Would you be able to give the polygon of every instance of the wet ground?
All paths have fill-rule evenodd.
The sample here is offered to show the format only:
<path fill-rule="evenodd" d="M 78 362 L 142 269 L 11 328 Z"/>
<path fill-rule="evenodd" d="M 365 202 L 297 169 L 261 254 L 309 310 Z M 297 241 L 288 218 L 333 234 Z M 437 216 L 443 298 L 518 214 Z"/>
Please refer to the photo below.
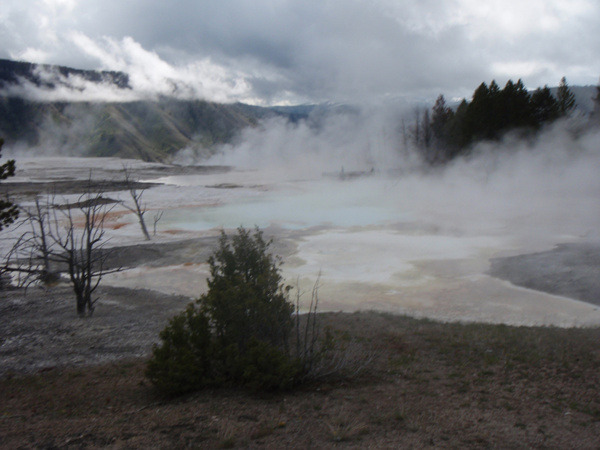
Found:
<path fill-rule="evenodd" d="M 221 229 L 260 225 L 274 241 L 273 251 L 283 259 L 282 269 L 287 282 L 309 293 L 320 274 L 319 289 L 322 310 L 349 311 L 372 309 L 452 321 L 473 321 L 527 325 L 540 324 L 567 326 L 600 324 L 598 306 L 598 248 L 597 225 L 600 219 L 596 206 L 597 177 L 575 185 L 556 177 L 541 178 L 538 184 L 528 184 L 528 174 L 506 181 L 501 177 L 435 176 L 374 174 L 349 180 L 331 179 L 318 174 L 290 177 L 287 173 L 236 169 L 220 166 L 171 166 L 113 159 L 42 158 L 17 162 L 17 178 L 25 204 L 35 191 L 43 193 L 49 182 L 64 187 L 65 202 L 78 198 L 75 187 L 82 188 L 89 179 L 107 186 L 106 196 L 125 203 L 129 198 L 122 181 L 124 165 L 130 169 L 143 190 L 150 230 L 154 214 L 164 212 L 151 242 L 144 241 L 135 217 L 117 203 L 106 226 L 113 252 L 110 264 L 128 269 L 103 279 L 104 286 L 152 290 L 163 294 L 197 298 L 206 288 L 207 258 L 216 246 L 216 239 Z M 18 229 L 3 234 L 4 246 Z"/>

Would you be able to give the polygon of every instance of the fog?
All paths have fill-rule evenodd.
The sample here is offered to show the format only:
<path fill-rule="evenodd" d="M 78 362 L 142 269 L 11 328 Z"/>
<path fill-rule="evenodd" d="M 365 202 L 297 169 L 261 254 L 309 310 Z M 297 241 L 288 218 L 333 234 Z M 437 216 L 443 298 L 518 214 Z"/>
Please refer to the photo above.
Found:
<path fill-rule="evenodd" d="M 405 169 L 417 163 L 416 154 L 404 145 L 400 128 L 405 110 L 399 106 L 386 108 L 379 106 L 365 106 L 339 111 L 332 106 L 331 111 L 298 123 L 291 123 L 283 119 L 272 119 L 265 122 L 258 128 L 246 128 L 234 143 L 223 146 L 217 154 L 208 163 L 224 164 L 246 169 L 258 169 L 268 176 L 268 172 L 277 172 L 286 177 L 320 175 L 324 172 L 347 170 L 351 171 Z"/>
<path fill-rule="evenodd" d="M 444 167 L 430 168 L 423 164 L 416 151 L 403 145 L 398 116 L 392 114 L 380 115 L 365 110 L 359 115 L 337 115 L 326 120 L 316 129 L 304 123 L 298 125 L 277 121 L 269 122 L 261 128 L 249 129 L 240 137 L 239 143 L 226 146 L 209 163 L 232 165 L 237 168 L 253 174 L 256 183 L 294 180 L 303 186 L 303 194 L 295 199 L 295 215 L 306 214 L 308 224 L 317 222 L 309 216 L 322 208 L 311 208 L 310 194 L 314 195 L 316 204 L 360 204 L 370 206 L 375 224 L 382 215 L 390 222 L 389 213 L 429 224 L 449 233 L 470 233 L 498 231 L 517 232 L 527 239 L 545 240 L 547 234 L 565 233 L 565 237 L 597 237 L 600 211 L 596 204 L 600 191 L 600 178 L 597 173 L 600 162 L 600 131 L 596 128 L 574 129 L 579 125 L 568 121 L 557 122 L 533 139 L 525 141 L 510 136 L 500 143 L 482 143 L 472 149 L 470 156 L 458 158 Z M 362 177 L 353 180 L 338 181 L 354 172 Z M 272 207 L 276 214 L 281 205 Z M 388 214 L 377 213 L 378 208 Z"/>
<path fill-rule="evenodd" d="M 422 163 L 415 150 L 405 145 L 396 111 L 367 109 L 332 115 L 317 122 L 290 123 L 276 119 L 247 130 L 203 164 L 232 165 L 228 173 L 166 176 L 148 175 L 150 164 L 136 166 L 137 174 L 162 184 L 144 193 L 149 211 L 166 211 L 157 228 L 156 242 L 215 235 L 222 229 L 259 226 L 276 242 L 284 262 L 283 272 L 287 281 L 308 292 L 320 274 L 321 306 L 326 310 L 374 309 L 447 320 L 468 320 L 522 324 L 587 325 L 600 323 L 599 307 L 569 298 L 518 287 L 489 275 L 490 259 L 550 250 L 560 243 L 600 243 L 600 178 L 596 172 L 600 166 L 600 130 L 569 121 L 558 122 L 527 141 L 509 137 L 498 143 L 483 143 L 472 149 L 468 157 L 459 158 L 444 166 L 430 168 Z M 106 277 L 109 284 L 183 294 L 194 298 L 206 289 L 207 265 L 182 263 L 165 267 L 142 267 Z M 100 176 L 117 178 L 119 160 L 59 159 L 38 160 L 38 176 L 61 177 L 84 173 L 82 166 L 103 168 Z M 142 242 L 135 217 L 122 210 L 109 228 L 112 245 Z M 17 157 L 17 166 L 24 171 L 33 162 L 21 163 Z M 126 201 L 124 192 L 106 194 Z M 26 171 L 17 175 L 26 180 Z"/>

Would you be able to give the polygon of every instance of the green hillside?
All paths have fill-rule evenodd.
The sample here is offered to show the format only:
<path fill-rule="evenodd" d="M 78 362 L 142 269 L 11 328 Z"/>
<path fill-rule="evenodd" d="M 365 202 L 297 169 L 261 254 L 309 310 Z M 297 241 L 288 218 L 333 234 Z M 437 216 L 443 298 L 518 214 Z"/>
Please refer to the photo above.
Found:
<path fill-rule="evenodd" d="M 58 74 L 58 83 L 65 83 L 70 75 L 75 74 L 93 83 L 113 83 L 116 89 L 130 90 L 127 75 L 116 72 L 81 71 L 74 69 L 52 66 L 39 66 L 0 59 L 0 136 L 4 137 L 8 145 L 18 143 L 42 149 L 46 146 L 56 148 L 62 153 L 89 156 L 113 156 L 141 159 L 147 161 L 169 161 L 180 149 L 191 148 L 199 155 L 211 155 L 216 145 L 228 142 L 245 127 L 256 126 L 259 120 L 266 117 L 283 116 L 294 120 L 299 113 L 295 110 L 287 111 L 240 104 L 221 104 L 199 100 L 180 100 L 165 98 L 157 101 L 113 102 L 47 102 L 28 99 L 25 95 L 15 94 L 11 89 L 24 83 L 51 91 L 55 86 L 39 76 L 36 67 Z"/>
<path fill-rule="evenodd" d="M 227 105 L 201 101 L 184 101 L 170 100 L 123 103 L 40 103 L 13 97 L 0 97 L 0 133 L 9 142 L 22 142 L 30 146 L 43 146 L 45 141 L 60 142 L 65 151 L 90 156 L 115 156 L 153 161 L 166 161 L 181 149 L 188 147 L 196 149 L 199 153 L 208 155 L 215 144 L 227 142 L 244 127 L 256 125 L 259 119 L 276 113 L 261 108 L 235 104 Z"/>

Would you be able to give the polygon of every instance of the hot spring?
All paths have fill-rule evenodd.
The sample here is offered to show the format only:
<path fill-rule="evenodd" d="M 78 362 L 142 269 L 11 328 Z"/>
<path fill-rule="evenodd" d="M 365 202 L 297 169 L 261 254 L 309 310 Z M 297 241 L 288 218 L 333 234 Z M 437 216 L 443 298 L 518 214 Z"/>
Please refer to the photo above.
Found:
<path fill-rule="evenodd" d="M 316 174 L 311 177 L 287 178 L 267 172 L 234 170 L 228 173 L 203 176 L 168 177 L 157 180 L 165 185 L 148 192 L 154 204 L 166 210 L 158 228 L 164 233 L 191 235 L 213 234 L 219 230 L 258 226 L 283 243 L 283 274 L 290 284 L 298 284 L 302 291 L 309 293 L 318 276 L 320 300 L 323 310 L 347 310 L 372 309 L 449 320 L 466 320 L 522 324 L 552 324 L 563 325 L 600 323 L 600 313 L 596 306 L 560 296 L 515 286 L 488 274 L 491 258 L 547 250 L 559 243 L 595 239 L 600 216 L 595 195 L 581 195 L 582 188 L 598 193 L 598 182 L 575 183 L 568 178 L 539 177 L 533 182 L 528 173 L 492 173 L 485 176 L 457 167 L 442 174 L 407 174 L 400 176 L 383 173 L 366 174 L 355 179 L 344 179 Z M 208 267 L 200 264 L 194 267 L 153 268 L 145 276 L 140 270 L 117 276 L 114 283 L 142 287 L 152 285 L 157 289 L 197 296 L 204 288 Z"/>
<path fill-rule="evenodd" d="M 315 171 L 301 173 L 271 168 L 164 177 L 169 167 L 152 172 L 152 167 L 143 164 L 133 170 L 141 179 L 158 184 L 143 193 L 150 229 L 153 214 L 163 210 L 163 216 L 156 225 L 156 235 L 149 245 L 205 236 L 217 236 L 221 229 L 261 227 L 274 241 L 273 251 L 282 257 L 284 279 L 301 290 L 305 301 L 317 279 L 321 310 L 352 311 L 370 309 L 445 320 L 525 324 L 551 324 L 563 326 L 600 324 L 599 306 L 567 297 L 517 286 L 489 274 L 492 259 L 546 251 L 565 243 L 599 243 L 600 179 L 597 175 L 599 153 L 583 151 L 565 158 L 562 152 L 515 152 L 506 159 L 487 158 L 459 161 L 443 170 L 392 172 L 382 170 L 366 171 L 353 179 Z M 182 260 L 167 266 L 150 264 L 107 276 L 102 283 L 133 288 L 153 289 L 197 298 L 206 288 L 207 264 Z M 134 215 L 117 206 L 108 231 L 111 245 L 144 244 Z M 37 166 L 36 179 L 54 179 L 68 177 L 70 158 L 58 158 Z M 117 179 L 106 160 L 90 160 L 74 162 L 72 171 L 82 175 L 81 164 Z M 126 192 L 106 192 L 107 196 L 126 201 Z M 26 165 L 18 162 L 20 180 L 27 180 Z"/>

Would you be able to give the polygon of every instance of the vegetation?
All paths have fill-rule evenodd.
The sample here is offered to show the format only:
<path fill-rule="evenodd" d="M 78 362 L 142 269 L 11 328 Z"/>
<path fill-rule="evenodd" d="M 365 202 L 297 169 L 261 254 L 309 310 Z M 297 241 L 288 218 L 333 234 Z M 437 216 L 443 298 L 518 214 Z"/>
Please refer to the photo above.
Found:
<path fill-rule="evenodd" d="M 432 109 L 431 121 L 427 110 L 422 118 L 417 117 L 415 142 L 424 152 L 426 160 L 433 164 L 442 163 L 466 152 L 471 144 L 483 140 L 499 140 L 507 131 L 518 130 L 522 133 L 530 133 L 559 118 L 571 114 L 575 107 L 575 98 L 563 76 L 555 98 L 546 85 L 530 94 L 520 79 L 515 83 L 510 79 L 502 90 L 494 80 L 489 85 L 482 83 L 474 92 L 470 103 L 464 98 L 455 111 L 447 106 L 444 96 L 440 95 Z M 431 138 L 426 138 L 429 128 L 432 134 Z"/>
<path fill-rule="evenodd" d="M 574 94 L 570 90 L 567 84 L 565 76 L 561 78 L 557 93 L 557 97 L 558 109 L 561 116 L 567 115 L 575 108 L 576 104 Z"/>
<path fill-rule="evenodd" d="M 161 344 L 154 347 L 152 357 L 148 364 L 147 376 L 158 389 L 167 394 L 180 394 L 209 386 L 244 385 L 257 390 L 275 390 L 286 389 L 298 384 L 314 366 L 314 360 L 319 357 L 314 345 L 319 331 L 315 323 L 317 301 L 312 302 L 308 320 L 301 334 L 300 324 L 292 315 L 299 310 L 289 299 L 290 286 L 284 285 L 280 272 L 279 261 L 268 252 L 271 242 L 264 240 L 262 232 L 257 229 L 253 233 L 240 227 L 231 240 L 223 231 L 217 249 L 208 261 L 211 275 L 208 281 L 208 292 L 200 297 L 196 304 L 190 304 L 184 312 L 174 317 L 160 334 Z"/>
<path fill-rule="evenodd" d="M 132 200 L 133 206 L 123 203 L 124 207 L 136 215 L 142 232 L 146 240 L 151 240 L 147 227 L 144 216 L 147 211 L 146 205 L 142 199 L 145 189 L 138 190 L 136 186 L 136 182 L 133 178 L 131 171 L 128 167 L 124 166 L 123 169 L 126 186 Z M 156 224 L 162 215 L 160 214 L 155 216 L 154 230 L 156 230 Z"/>
<path fill-rule="evenodd" d="M 37 282 L 47 283 L 58 279 L 61 271 L 67 273 L 75 294 L 77 314 L 81 317 L 93 314 L 95 301 L 93 296 L 103 277 L 108 273 L 118 271 L 119 268 L 108 269 L 105 264 L 110 252 L 105 249 L 106 242 L 104 224 L 107 215 L 110 211 L 109 204 L 113 202 L 92 191 L 90 178 L 88 190 L 80 196 L 77 202 L 58 206 L 53 196 L 47 196 L 45 202 L 36 199 L 32 207 L 23 209 L 25 218 L 19 225 L 25 229 L 5 258 L 0 268 L 0 273 L 11 273 L 16 275 L 15 279 L 19 287 L 26 287 Z"/>
<path fill-rule="evenodd" d="M 136 360 L 83 368 L 54 369 L 36 375 L 0 380 L 0 397 L 4 399 L 0 423 L 0 446 L 7 448 L 32 447 L 225 448 L 327 448 L 342 444 L 358 448 L 420 448 L 424 447 L 485 448 L 501 446 L 508 448 L 596 448 L 600 431 L 600 351 L 600 328 L 564 329 L 549 327 L 519 327 L 483 324 L 451 324 L 372 312 L 353 313 L 327 313 L 320 316 L 324 325 L 330 325 L 339 341 L 350 335 L 379 352 L 363 376 L 343 381 L 313 383 L 292 392 L 257 395 L 234 388 L 211 389 L 174 400 L 155 395 L 144 378 L 144 361 Z M 85 423 L 85 428 L 74 428 L 72 424 Z"/>
<path fill-rule="evenodd" d="M 7 226 L 13 223 L 19 214 L 18 207 L 14 204 L 8 199 L 0 199 L 0 231 Z M 16 166 L 14 160 L 9 160 L 0 166 L 0 180 L 4 180 L 10 177 L 14 176 Z M 5 140 L 0 138 L 0 153 Z"/>
<path fill-rule="evenodd" d="M 54 145 L 62 152 L 93 156 L 111 156 L 140 159 L 148 161 L 169 161 L 182 149 L 186 149 L 200 157 L 209 156 L 213 151 L 213 146 L 229 142 L 243 128 L 255 125 L 261 118 L 280 116 L 294 118 L 295 110 L 268 108 L 238 104 L 221 104 L 199 100 L 181 100 L 165 98 L 155 101 L 107 102 L 66 102 L 38 101 L 12 94 L 0 95 L 0 126 L 5 138 L 25 143 L 29 146 L 43 146 L 46 151 Z M 32 86 L 48 89 L 67 84 L 68 77 L 75 76 L 90 83 L 104 83 L 127 95 L 130 91 L 128 74 L 116 72 L 83 71 L 60 66 L 38 65 L 0 59 L 0 87 L 7 91 L 25 80 Z M 40 77 L 42 71 L 50 72 L 52 77 Z M 306 118 L 307 112 L 298 115 Z"/>
<path fill-rule="evenodd" d="M 596 86 L 596 94 L 594 98 L 593 97 L 594 104 L 594 108 L 593 115 L 597 121 L 600 121 L 600 84 Z"/>

